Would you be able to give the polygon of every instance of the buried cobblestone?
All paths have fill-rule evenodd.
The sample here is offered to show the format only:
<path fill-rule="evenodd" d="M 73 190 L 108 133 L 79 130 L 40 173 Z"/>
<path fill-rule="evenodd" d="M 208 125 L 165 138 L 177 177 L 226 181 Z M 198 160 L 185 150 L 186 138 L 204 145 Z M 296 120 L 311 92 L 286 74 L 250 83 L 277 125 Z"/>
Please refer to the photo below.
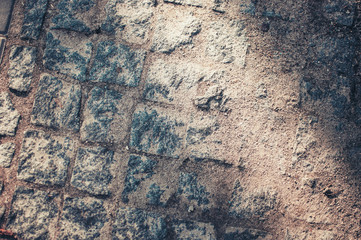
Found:
<path fill-rule="evenodd" d="M 10 213 L 8 218 L 7 229 L 12 230 L 20 238 L 25 240 L 36 239 L 52 239 L 54 238 L 58 208 L 57 201 L 58 195 L 54 193 L 24 188 L 23 186 L 16 189 L 13 198 Z"/>
<path fill-rule="evenodd" d="M 0 166 L 3 167 L 8 168 L 12 165 L 11 164 L 15 151 L 15 143 L 9 142 L 0 145 Z"/>
<path fill-rule="evenodd" d="M 9 88 L 21 92 L 26 92 L 29 90 L 33 76 L 32 77 L 33 73 L 35 64 L 37 50 L 35 47 L 17 46 L 12 46 L 9 57 L 9 67 L 8 71 L 9 81 Z"/>
<path fill-rule="evenodd" d="M 77 155 L 74 169 L 72 174 L 71 185 L 76 188 L 80 190 L 86 191 L 92 194 L 99 195 L 110 195 L 109 185 L 113 178 L 113 176 L 110 171 L 113 162 L 113 158 L 114 152 L 101 147 L 96 148 L 79 148 Z"/>
<path fill-rule="evenodd" d="M 43 131 L 31 130 L 25 132 L 21 150 L 19 157 L 18 179 L 30 182 L 47 185 L 57 185 L 64 186 L 67 175 L 67 170 L 70 160 L 74 154 L 74 142 L 68 137 L 51 136 Z"/>
<path fill-rule="evenodd" d="M 112 238 L 113 240 L 122 239 L 138 239 L 159 240 L 166 239 L 167 231 L 165 219 L 157 214 L 143 211 L 139 209 L 125 208 L 121 208 L 117 210 L 115 221 L 113 225 Z"/>
<path fill-rule="evenodd" d="M 91 198 L 78 198 L 66 197 L 64 201 L 64 206 L 62 214 L 60 221 L 59 239 L 101 239 L 101 231 L 105 224 L 109 221 L 106 210 L 104 206 L 104 202 L 105 201 Z"/>
<path fill-rule="evenodd" d="M 20 116 L 17 110 L 15 109 L 14 108 L 10 98 L 9 94 L 5 92 L 0 92 L 0 135 L 13 136 L 15 135 L 16 128 L 17 128 L 20 117 Z"/>
<path fill-rule="evenodd" d="M 176 239 L 181 240 L 186 240 L 190 239 L 195 240 L 201 240 L 205 239 L 210 240 L 216 240 L 216 236 L 215 232 L 214 227 L 212 224 L 208 223 L 189 221 L 177 220 L 173 222 L 173 231 L 174 229 L 176 235 Z"/>
<path fill-rule="evenodd" d="M 67 129 L 75 132 L 79 131 L 80 125 L 79 116 L 80 112 L 81 90 L 79 85 L 73 84 L 69 84 L 56 78 L 48 74 L 43 74 L 40 80 L 35 98 L 31 115 L 31 124 L 40 125 L 55 128 Z"/>
<path fill-rule="evenodd" d="M 45 14 L 47 9 L 48 1 L 49 0 L 27 0 L 26 3 L 24 13 L 24 18 L 22 27 L 21 32 L 21 36 L 20 34 L 21 39 L 26 39 L 37 40 L 39 37 L 41 30 Z"/>
<path fill-rule="evenodd" d="M 112 83 L 134 87 L 138 86 L 141 76 L 143 70 L 143 66 L 146 54 L 145 50 L 135 50 L 125 45 L 120 44 L 118 45 L 110 41 L 100 42 L 98 45 L 97 52 L 95 58 L 94 63 L 91 69 L 89 79 L 93 82 L 99 82 Z"/>

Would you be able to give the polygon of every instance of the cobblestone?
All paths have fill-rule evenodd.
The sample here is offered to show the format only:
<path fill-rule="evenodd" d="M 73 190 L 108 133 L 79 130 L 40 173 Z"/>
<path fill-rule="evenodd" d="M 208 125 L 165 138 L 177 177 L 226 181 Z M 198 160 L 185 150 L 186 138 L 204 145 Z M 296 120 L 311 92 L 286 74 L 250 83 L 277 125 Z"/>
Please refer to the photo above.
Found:
<path fill-rule="evenodd" d="M 107 221 L 109 221 L 106 210 L 104 206 L 104 201 L 96 199 L 88 198 L 80 198 L 66 197 L 64 201 L 64 207 L 60 222 L 60 226 L 59 239 L 102 239 L 101 235 L 101 231 Z"/>
<path fill-rule="evenodd" d="M 93 66 L 90 72 L 90 81 L 97 82 L 113 83 L 126 86 L 135 87 L 140 83 L 141 75 L 143 70 L 143 66 L 146 54 L 145 50 L 134 50 L 127 46 L 121 44 L 117 45 L 113 42 L 107 41 L 99 43 Z"/>
<path fill-rule="evenodd" d="M 40 34 L 44 18 L 44 17 L 46 13 L 48 2 L 48 0 L 27 0 L 26 2 L 24 14 L 24 18 L 23 25 L 21 31 L 21 38 L 27 40 L 27 39 L 36 40 L 38 39 Z"/>
<path fill-rule="evenodd" d="M 215 230 L 213 225 L 209 223 L 186 221 L 179 220 L 174 222 L 173 226 L 174 232 L 175 230 L 176 238 L 179 240 L 186 240 L 190 239 L 195 240 L 200 240 L 204 239 L 211 240 L 215 240 L 216 238 Z"/>
<path fill-rule="evenodd" d="M 164 218 L 156 214 L 143 211 L 139 209 L 123 208 L 119 208 L 117 212 L 115 221 L 113 225 L 113 232 L 112 232 L 114 240 L 119 239 L 140 239 L 159 240 L 166 239 L 167 233 L 166 223 Z"/>
<path fill-rule="evenodd" d="M 0 145 L 0 166 L 3 167 L 8 168 L 12 165 L 11 164 L 15 151 L 15 143 L 9 142 Z"/>
<path fill-rule="evenodd" d="M 96 195 L 109 195 L 110 193 L 109 186 L 113 178 L 113 176 L 110 171 L 110 169 L 113 163 L 113 157 L 114 153 L 111 151 L 101 147 L 95 148 L 79 148 L 78 151 L 74 168 L 71 181 L 71 185 L 76 188 Z"/>
<path fill-rule="evenodd" d="M 26 92 L 29 90 L 32 79 L 33 72 L 35 64 L 36 55 L 37 51 L 35 47 L 13 46 L 10 51 L 9 59 L 10 65 L 8 72 L 8 75 L 10 79 L 9 84 L 10 89 L 22 92 Z"/>
<path fill-rule="evenodd" d="M 125 137 L 130 121 L 127 113 L 133 104 L 131 99 L 115 91 L 104 88 L 94 87 L 89 94 L 85 107 L 84 114 L 84 120 L 80 130 L 81 138 L 84 141 L 109 143 L 120 143 Z"/>
<path fill-rule="evenodd" d="M 17 110 L 15 109 L 14 108 L 10 98 L 9 94 L 5 92 L 0 92 L 0 135 L 14 136 L 17 128 L 20 117 L 20 116 Z"/>
<path fill-rule="evenodd" d="M 68 137 L 63 137 L 51 136 L 42 131 L 30 130 L 24 134 L 24 138 L 19 158 L 18 179 L 30 182 L 47 185 L 57 185 L 64 186 L 67 175 L 67 168 L 71 159 L 74 154 L 74 142 Z"/>
<path fill-rule="evenodd" d="M 47 239 L 54 238 L 58 209 L 57 201 L 58 197 L 57 193 L 47 192 L 19 187 L 14 194 L 10 214 L 8 218 L 7 228 L 16 233 L 18 237 L 25 240 L 32 239 Z"/>
<path fill-rule="evenodd" d="M 50 70 L 54 70 L 83 82 L 86 81 L 86 74 L 87 66 L 90 60 L 92 48 L 92 44 L 87 38 L 78 36 L 77 37 L 63 32 L 53 31 L 47 32 L 46 43 L 46 47 L 44 53 L 43 59 L 43 63 L 46 68 Z"/>
<path fill-rule="evenodd" d="M 36 94 L 31 115 L 31 123 L 44 126 L 55 128 L 67 129 L 75 132 L 79 131 L 80 125 L 79 117 L 80 113 L 81 89 L 79 85 L 75 84 L 69 84 L 54 77 L 48 74 L 43 74 L 41 77 Z"/>

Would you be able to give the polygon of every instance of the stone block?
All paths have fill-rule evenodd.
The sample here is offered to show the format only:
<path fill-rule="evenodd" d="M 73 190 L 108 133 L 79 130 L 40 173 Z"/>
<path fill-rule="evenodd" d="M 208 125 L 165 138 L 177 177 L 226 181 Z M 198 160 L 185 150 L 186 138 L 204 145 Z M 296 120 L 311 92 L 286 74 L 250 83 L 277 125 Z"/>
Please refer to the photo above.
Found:
<path fill-rule="evenodd" d="M 0 145 L 0 166 L 3 167 L 8 168 L 12 165 L 11 164 L 15 151 L 15 143 L 9 142 Z"/>
<path fill-rule="evenodd" d="M 270 240 L 274 239 L 271 235 L 266 232 L 260 230 L 247 228 L 235 227 L 227 227 L 223 238 L 225 240 L 234 240 L 238 239 L 243 240 Z"/>
<path fill-rule="evenodd" d="M 24 13 L 24 17 L 20 38 L 26 40 L 37 40 L 39 37 L 41 30 L 45 14 L 47 9 L 48 1 L 49 0 L 27 0 L 26 3 Z"/>
<path fill-rule="evenodd" d="M 201 31 L 201 23 L 199 19 L 188 13 L 174 12 L 174 14 L 172 13 L 173 18 L 163 16 L 159 16 L 157 20 L 157 24 L 155 28 L 155 32 L 152 40 L 151 49 L 153 51 L 157 51 L 165 53 L 171 53 L 176 49 L 183 46 L 192 46 L 192 41 L 193 37 Z"/>
<path fill-rule="evenodd" d="M 115 220 L 113 225 L 112 238 L 113 240 L 122 239 L 138 239 L 159 240 L 166 239 L 167 231 L 165 219 L 157 214 L 148 212 L 138 209 L 125 208 L 121 208 L 117 210 Z"/>
<path fill-rule="evenodd" d="M 115 34 L 119 38 L 123 39 L 127 42 L 137 44 L 143 44 L 147 42 L 149 38 L 149 32 L 151 28 L 153 12 L 155 8 L 156 4 L 156 0 L 109 0 L 105 7 L 106 16 L 101 27 L 101 29 L 110 34 Z"/>
<path fill-rule="evenodd" d="M 106 210 L 104 206 L 104 202 L 105 201 L 91 198 L 78 198 L 66 197 L 64 201 L 64 206 L 62 214 L 60 221 L 59 239 L 102 239 L 101 235 L 101 231 L 104 225 L 109 221 Z"/>
<path fill-rule="evenodd" d="M 356 3 L 351 1 L 339 0 L 328 0 L 323 2 L 323 13 L 325 17 L 334 23 L 336 23 L 339 25 L 348 26 L 352 26 L 354 19 L 356 7 Z"/>
<path fill-rule="evenodd" d="M 113 176 L 110 170 L 113 163 L 113 158 L 114 152 L 101 147 L 97 147 L 95 148 L 79 148 L 77 154 L 75 164 L 72 175 L 71 184 L 74 187 L 80 190 L 88 192 L 92 194 L 99 195 L 109 195 L 110 193 L 109 186 L 113 178 Z"/>
<path fill-rule="evenodd" d="M 249 45 L 246 34 L 244 21 L 236 20 L 224 20 L 226 19 L 214 22 L 211 22 L 209 30 L 207 34 L 207 44 L 206 53 L 214 60 L 218 62 L 225 63 L 233 63 L 240 67 L 245 67 L 246 61 L 246 56 Z"/>
<path fill-rule="evenodd" d="M 133 105 L 133 100 L 129 97 L 123 95 L 118 92 L 104 88 L 94 87 L 88 95 L 88 98 L 85 105 L 84 116 L 84 120 L 80 130 L 81 138 L 82 141 L 109 143 L 119 143 L 123 141 L 127 133 L 127 130 L 130 124 L 130 114 L 129 112 Z"/>
<path fill-rule="evenodd" d="M 205 239 L 210 240 L 214 240 L 216 239 L 216 235 L 213 224 L 200 222 L 178 220 L 173 223 L 173 229 L 178 240 L 186 240 L 190 239 L 195 240 L 201 240 Z"/>
<path fill-rule="evenodd" d="M 31 124 L 40 125 L 58 129 L 58 128 L 70 130 L 75 132 L 79 131 L 80 125 L 80 118 L 79 120 L 81 97 L 81 90 L 80 85 L 74 84 L 70 84 L 60 80 L 59 79 L 48 74 L 43 74 L 41 77 L 36 94 L 31 115 Z"/>
<path fill-rule="evenodd" d="M 136 150 L 153 154 L 157 154 L 170 157 L 178 158 L 182 150 L 184 138 L 185 125 L 179 112 L 172 111 L 159 108 L 152 108 L 139 106 L 134 113 L 132 123 L 131 129 L 130 146 Z"/>
<path fill-rule="evenodd" d="M 11 101 L 10 96 L 8 93 L 4 92 L 0 92 L 0 135 L 10 136 L 14 136 L 17 128 L 20 116 L 20 115 L 16 109 L 15 110 Z"/>
<path fill-rule="evenodd" d="M 90 81 L 95 82 L 99 82 L 112 83 L 134 87 L 138 86 L 141 79 L 141 75 L 143 70 L 143 66 L 146 54 L 144 50 L 137 49 L 139 50 L 132 49 L 125 45 L 119 44 L 109 41 L 101 42 L 98 45 L 97 51 L 94 62 L 90 72 Z"/>
<path fill-rule="evenodd" d="M 26 240 L 35 239 L 53 239 L 57 222 L 58 208 L 57 201 L 59 201 L 57 193 L 47 192 L 19 187 L 15 192 L 13 196 L 11 208 L 6 228 L 17 234 L 18 238 Z"/>
<path fill-rule="evenodd" d="M 2 6 L 0 9 L 0 19 L 2 19 L 2 21 L 0 23 L 0 34 L 2 34 L 6 35 L 8 31 L 10 24 L 11 17 L 14 3 L 16 1 L 12 0 L 2 0 Z"/>
<path fill-rule="evenodd" d="M 8 71 L 9 81 L 9 88 L 21 92 L 25 92 L 29 91 L 30 86 L 32 79 L 33 72 L 35 64 L 37 49 L 34 47 L 16 46 L 12 46 L 10 51 L 9 60 L 9 67 Z"/>
<path fill-rule="evenodd" d="M 67 170 L 70 160 L 74 154 L 74 142 L 68 137 L 63 137 L 51 136 L 42 131 L 30 130 L 25 132 L 21 150 L 19 157 L 18 179 L 29 182 L 47 185 L 55 185 L 64 186 L 67 175 Z"/>
<path fill-rule="evenodd" d="M 44 53 L 43 59 L 43 63 L 46 68 L 50 70 L 58 71 L 63 74 L 83 82 L 86 80 L 86 74 L 87 66 L 90 60 L 92 48 L 92 44 L 87 37 L 68 34 L 64 32 L 51 31 L 47 33 L 46 42 L 46 47 Z"/>

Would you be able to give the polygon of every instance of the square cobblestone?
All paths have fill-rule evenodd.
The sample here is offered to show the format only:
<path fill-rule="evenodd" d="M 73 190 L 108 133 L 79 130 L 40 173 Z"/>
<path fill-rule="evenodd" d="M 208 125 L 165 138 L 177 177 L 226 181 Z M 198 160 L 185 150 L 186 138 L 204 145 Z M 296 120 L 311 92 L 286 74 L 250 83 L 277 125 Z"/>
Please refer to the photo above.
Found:
<path fill-rule="evenodd" d="M 37 40 L 39 37 L 43 22 L 46 11 L 47 10 L 48 0 L 27 0 L 26 3 L 25 7 L 23 25 L 21 31 L 21 39 L 26 39 Z"/>
<path fill-rule="evenodd" d="M 143 70 L 143 66 L 146 54 L 145 50 L 135 50 L 125 45 L 119 44 L 118 45 L 110 41 L 102 42 L 99 43 L 93 66 L 92 66 L 89 79 L 94 82 L 99 82 L 112 83 L 134 87 L 138 86 L 141 76 Z"/>
<path fill-rule="evenodd" d="M 9 67 L 8 71 L 9 81 L 9 87 L 14 90 L 22 92 L 26 92 L 29 90 L 32 79 L 32 76 L 35 64 L 37 49 L 34 47 L 16 46 L 12 46 L 10 51 L 9 60 Z"/>
<path fill-rule="evenodd" d="M 133 100 L 129 97 L 123 95 L 118 92 L 104 88 L 95 87 L 91 91 L 86 102 L 84 113 L 84 120 L 80 132 L 82 141 L 114 143 L 119 143 L 123 141 L 126 135 L 130 122 L 130 116 L 129 112 L 133 105 Z"/>
<path fill-rule="evenodd" d="M 31 115 L 31 123 L 37 125 L 70 130 L 75 132 L 79 131 L 80 125 L 80 121 L 79 116 L 80 112 L 81 92 L 80 85 L 74 84 L 70 84 L 60 80 L 59 79 L 48 74 L 43 74 L 41 77 L 36 94 Z"/>
<path fill-rule="evenodd" d="M 79 148 L 77 155 L 74 169 L 72 174 L 71 185 L 76 188 L 96 195 L 110 195 L 109 186 L 113 178 L 113 176 L 110 171 L 111 166 L 113 162 L 113 158 L 114 152 L 101 147 L 95 148 Z"/>
<path fill-rule="evenodd" d="M 47 33 L 46 42 L 46 47 L 44 53 L 43 59 L 43 63 L 46 68 L 50 70 L 54 70 L 73 78 L 83 82 L 86 81 L 86 74 L 87 66 L 90 60 L 92 48 L 92 44 L 87 37 L 83 36 L 79 36 L 71 35 L 63 32 L 51 31 Z"/>
<path fill-rule="evenodd" d="M 6 92 L 0 92 L 0 135 L 10 136 L 14 136 L 17 128 L 20 117 L 20 116 L 17 110 L 15 109 L 14 108 L 10 98 L 10 95 Z"/>
<path fill-rule="evenodd" d="M 165 219 L 157 214 L 153 213 L 146 212 L 139 209 L 121 208 L 117 210 L 116 218 L 113 225 L 112 240 L 123 239 L 138 239 L 157 240 L 166 239 L 167 231 Z"/>
<path fill-rule="evenodd" d="M 7 228 L 17 234 L 20 239 L 28 240 L 33 239 L 53 239 L 55 231 L 58 211 L 58 207 L 57 203 L 58 195 L 55 193 L 47 192 L 19 187 L 15 192 L 13 196 L 11 208 L 7 224 Z"/>
<path fill-rule="evenodd" d="M 173 223 L 173 228 L 175 232 L 177 240 L 190 240 L 188 239 L 197 240 L 205 240 L 203 239 L 212 240 L 216 240 L 216 236 L 215 232 L 214 227 L 212 224 L 208 223 L 189 221 L 178 220 Z"/>
<path fill-rule="evenodd" d="M 74 142 L 68 137 L 64 138 L 64 137 L 51 136 L 42 131 L 30 130 L 25 133 L 19 158 L 18 179 L 30 182 L 47 185 L 57 185 L 64 186 L 67 175 L 67 170 L 70 160 L 74 154 Z"/>
<path fill-rule="evenodd" d="M 104 201 L 96 199 L 88 198 L 76 198 L 66 197 L 64 201 L 64 206 L 63 211 L 60 222 L 60 230 L 58 239 L 85 239 L 83 240 L 92 239 L 105 239 L 101 237 L 101 231 L 104 225 L 109 221 L 106 210 L 104 206 Z"/>
<path fill-rule="evenodd" d="M 179 112 L 175 112 L 159 108 L 150 108 L 139 106 L 133 116 L 131 131 L 130 146 L 137 150 L 153 154 L 157 154 L 171 157 L 178 158 L 182 150 L 184 138 L 184 131 L 185 125 Z"/>
<path fill-rule="evenodd" d="M 0 166 L 3 167 L 8 168 L 12 165 L 11 164 L 15 151 L 15 143 L 9 142 L 0 145 Z"/>

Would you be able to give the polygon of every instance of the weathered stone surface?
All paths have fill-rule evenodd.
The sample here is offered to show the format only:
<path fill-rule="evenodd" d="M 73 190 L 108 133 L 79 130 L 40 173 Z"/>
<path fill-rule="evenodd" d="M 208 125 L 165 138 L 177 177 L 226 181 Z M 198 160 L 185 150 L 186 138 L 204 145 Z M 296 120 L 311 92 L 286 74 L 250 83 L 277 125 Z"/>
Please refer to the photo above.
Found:
<path fill-rule="evenodd" d="M 1 37 L 0 38 L 0 64 L 2 63 L 3 55 L 5 47 L 6 39 L 7 38 Z"/>
<path fill-rule="evenodd" d="M 130 123 L 130 116 L 127 115 L 133 104 L 132 100 L 115 91 L 104 88 L 95 87 L 90 91 L 86 104 L 84 114 L 84 120 L 80 132 L 82 141 L 98 142 L 117 143 L 122 141 L 126 135 L 126 132 Z"/>
<path fill-rule="evenodd" d="M 10 98 L 9 94 L 5 92 L 0 92 L 0 135 L 14 136 L 19 120 L 20 116 L 17 110 L 15 109 L 14 108 Z"/>
<path fill-rule="evenodd" d="M 138 209 L 125 208 L 121 208 L 117 210 L 116 218 L 113 226 L 112 239 L 116 240 L 119 239 L 142 239 L 157 240 L 166 239 L 167 232 L 166 225 L 164 218 L 156 214 L 143 211 Z"/>
<path fill-rule="evenodd" d="M 18 179 L 30 182 L 47 185 L 57 185 L 64 186 L 67 174 L 67 168 L 74 153 L 74 142 L 68 137 L 64 138 L 64 137 L 51 136 L 42 131 L 30 130 L 25 132 L 21 151 L 19 157 Z"/>
<path fill-rule="evenodd" d="M 228 110 L 225 105 L 229 99 L 229 97 L 225 95 L 225 88 L 220 86 L 221 85 L 213 85 L 208 88 L 204 93 L 204 94 L 196 96 L 195 101 L 194 99 L 194 104 L 199 108 L 206 111 L 211 109 L 214 110 L 218 110 L 222 112 L 226 112 Z"/>
<path fill-rule="evenodd" d="M 231 216 L 234 216 L 240 218 L 263 217 L 266 213 L 274 208 L 276 204 L 276 199 L 277 193 L 271 190 L 267 189 L 256 189 L 251 191 L 243 189 L 240 184 L 238 179 L 235 184 L 231 199 L 229 212 Z"/>
<path fill-rule="evenodd" d="M 0 165 L 1 167 L 5 167 L 7 168 L 11 166 L 11 164 L 15 151 L 15 143 L 9 142 L 0 145 Z"/>
<path fill-rule="evenodd" d="M 236 227 L 227 227 L 223 238 L 225 240 L 233 240 L 237 239 L 244 240 L 269 240 L 274 239 L 271 235 L 266 232 L 255 229 L 244 228 Z"/>
<path fill-rule="evenodd" d="M 339 0 L 328 0 L 323 2 L 323 6 L 324 14 L 325 17 L 332 21 L 332 23 L 336 23 L 340 25 L 348 26 L 352 26 L 354 20 L 356 5 L 356 3 L 351 1 Z"/>
<path fill-rule="evenodd" d="M 47 9 L 48 1 L 49 0 L 27 0 L 26 2 L 24 14 L 24 18 L 23 25 L 21 31 L 21 35 L 20 35 L 22 39 L 28 39 L 37 40 L 39 37 L 44 18 Z"/>
<path fill-rule="evenodd" d="M 14 0 L 2 0 L 2 6 L 0 9 L 0 17 L 2 20 L 0 23 L 0 34 L 7 34 L 9 28 L 12 11 L 14 3 Z"/>
<path fill-rule="evenodd" d="M 143 66 L 146 54 L 145 50 L 134 50 L 125 45 L 120 44 L 118 45 L 110 41 L 100 42 L 98 45 L 97 52 L 95 58 L 94 63 L 90 72 L 90 81 L 96 82 L 115 83 L 120 85 L 124 85 L 134 87 L 138 86 L 141 76 L 143 70 Z"/>
<path fill-rule="evenodd" d="M 133 116 L 131 131 L 130 146 L 138 151 L 178 158 L 183 146 L 184 132 L 185 125 L 178 113 L 170 111 L 170 112 L 160 108 L 150 108 L 139 106 Z"/>
<path fill-rule="evenodd" d="M 80 86 L 75 84 L 69 84 L 56 78 L 48 74 L 43 74 L 40 80 L 34 102 L 31 117 L 31 123 L 44 126 L 55 128 L 67 129 L 75 132 L 79 131 L 80 126 L 79 117 L 80 112 L 81 90 Z"/>
<path fill-rule="evenodd" d="M 240 12 L 244 14 L 246 14 L 255 15 L 256 11 L 256 6 L 257 0 L 242 0 L 240 3 Z"/>
<path fill-rule="evenodd" d="M 26 92 L 29 90 L 32 79 L 32 76 L 35 64 L 36 54 L 37 51 L 35 47 L 16 46 L 12 46 L 9 57 L 9 66 L 8 72 L 9 80 L 9 87 L 14 90 L 22 92 Z"/>
<path fill-rule="evenodd" d="M 187 45 L 192 45 L 192 39 L 194 35 L 198 34 L 201 30 L 201 21 L 192 15 L 179 12 L 176 12 L 171 16 L 175 17 L 171 19 L 167 17 L 159 16 L 157 20 L 157 24 L 155 29 L 155 33 L 152 41 L 151 50 L 154 51 L 158 51 L 166 53 L 169 53 L 182 46 Z"/>
<path fill-rule="evenodd" d="M 28 240 L 33 239 L 52 239 L 56 236 L 54 236 L 58 211 L 58 206 L 56 202 L 58 195 L 55 193 L 47 192 L 19 187 L 15 192 L 12 200 L 12 204 L 10 214 L 8 218 L 7 228 L 17 234 L 20 239 Z"/>
<path fill-rule="evenodd" d="M 105 31 L 111 34 L 115 34 L 126 41 L 130 43 L 140 44 L 144 44 L 149 38 L 149 34 L 154 7 L 156 6 L 156 0 L 109 0 L 105 7 L 106 17 L 101 27 Z"/>
<path fill-rule="evenodd" d="M 207 38 L 208 42 L 206 50 L 206 53 L 217 62 L 226 63 L 233 63 L 240 67 L 244 67 L 246 63 L 246 56 L 249 45 L 247 42 L 245 27 L 243 22 L 238 20 L 223 20 L 221 21 L 211 22 L 210 27 Z"/>
<path fill-rule="evenodd" d="M 86 81 L 86 70 L 91 56 L 92 44 L 87 37 L 81 36 L 74 36 L 63 32 L 51 31 L 47 33 L 46 43 L 46 47 L 44 52 L 43 61 L 44 65 L 47 69 L 52 70 L 58 71 L 63 74 L 67 75 L 80 81 Z"/>
<path fill-rule="evenodd" d="M 164 0 L 164 2 L 169 3 L 171 3 L 183 5 L 187 5 L 199 7 L 203 7 L 205 4 L 204 0 Z"/>
<path fill-rule="evenodd" d="M 215 240 L 216 238 L 215 230 L 213 225 L 209 223 L 196 222 L 186 221 L 175 221 L 173 225 L 173 229 L 174 229 L 176 235 L 176 239 L 181 240 L 186 240 L 190 239 L 195 240 L 201 240 L 205 239 L 210 240 Z"/>
<path fill-rule="evenodd" d="M 106 210 L 104 206 L 104 201 L 96 199 L 88 198 L 77 198 L 67 197 L 64 201 L 64 207 L 62 215 L 60 222 L 60 226 L 59 239 L 102 239 L 100 233 L 105 223 L 109 221 Z"/>
<path fill-rule="evenodd" d="M 95 148 L 79 148 L 78 151 L 74 168 L 71 181 L 71 185 L 76 188 L 97 195 L 110 195 L 109 186 L 113 177 L 110 171 L 110 168 L 113 162 L 113 158 L 114 152 L 101 147 Z"/>
<path fill-rule="evenodd" d="M 53 24 L 51 28 L 54 29 L 63 29 L 81 32 L 89 33 L 97 27 L 96 16 L 96 5 L 95 1 L 91 0 L 62 0 L 57 4 L 58 14 L 51 19 Z"/>
<path fill-rule="evenodd" d="M 304 229 L 302 230 L 298 229 L 294 230 L 294 229 L 291 231 L 287 229 L 285 235 L 284 240 L 289 240 L 308 239 L 327 240 L 334 240 L 338 239 L 336 235 L 331 231 L 325 230 L 317 230 L 309 231 L 309 229 Z"/>
<path fill-rule="evenodd" d="M 4 206 L 0 206 L 0 219 L 1 221 L 4 216 L 6 209 Z"/>

